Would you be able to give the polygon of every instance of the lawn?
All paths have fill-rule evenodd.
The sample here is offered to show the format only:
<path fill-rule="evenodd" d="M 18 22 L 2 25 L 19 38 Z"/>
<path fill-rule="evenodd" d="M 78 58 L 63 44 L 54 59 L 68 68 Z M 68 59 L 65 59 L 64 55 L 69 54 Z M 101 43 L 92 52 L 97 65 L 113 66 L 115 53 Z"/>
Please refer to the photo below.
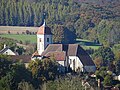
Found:
<path fill-rule="evenodd" d="M 0 37 L 3 37 L 15 39 L 15 40 L 25 42 L 26 41 L 30 41 L 30 43 L 36 43 L 37 42 L 36 37 L 36 35 L 27 35 L 19 34 L 21 35 L 11 34 L 4 34 L 0 35 Z M 102 46 L 99 44 L 97 44 L 91 41 L 82 39 L 76 39 L 76 44 L 80 44 L 84 49 L 89 49 L 89 48 L 93 49 L 97 49 Z"/>
<path fill-rule="evenodd" d="M 10 34 L 2 34 L 4 35 L 0 35 L 0 37 L 3 37 L 15 39 L 15 40 L 25 42 L 26 41 L 30 41 L 30 43 L 36 43 L 36 35 L 22 35 Z"/>
<path fill-rule="evenodd" d="M 94 42 L 89 40 L 81 39 L 76 39 L 76 43 L 81 45 L 84 49 L 90 49 L 90 48 L 95 50 L 102 46 L 103 45 L 97 44 Z"/>

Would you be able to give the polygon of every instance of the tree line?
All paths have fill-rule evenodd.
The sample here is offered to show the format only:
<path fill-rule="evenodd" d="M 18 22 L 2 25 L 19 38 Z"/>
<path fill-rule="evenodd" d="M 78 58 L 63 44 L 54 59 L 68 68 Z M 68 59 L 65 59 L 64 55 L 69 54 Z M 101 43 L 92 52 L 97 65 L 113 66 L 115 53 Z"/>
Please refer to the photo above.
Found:
<path fill-rule="evenodd" d="M 70 43 L 74 43 L 69 41 L 73 41 L 77 38 L 79 38 L 88 39 L 94 41 L 100 41 L 100 43 L 105 44 L 114 44 L 119 43 L 120 40 L 119 35 L 120 37 L 120 32 L 119 28 L 120 24 L 119 11 L 119 5 L 117 0 L 106 3 L 105 0 L 102 5 L 97 4 L 83 3 L 80 2 L 75 0 L 1 0 L 0 3 L 1 6 L 0 11 L 0 25 L 21 26 L 40 26 L 42 22 L 43 13 L 45 12 L 46 14 L 46 19 L 47 25 L 51 27 L 54 34 L 54 38 L 53 38 L 57 43 L 61 42 Z M 70 33 L 70 37 L 67 36 L 68 32 Z M 60 37 L 60 38 L 58 37 L 59 35 Z M 69 38 L 72 37 L 74 38 Z M 61 27 L 62 25 L 62 29 Z"/>

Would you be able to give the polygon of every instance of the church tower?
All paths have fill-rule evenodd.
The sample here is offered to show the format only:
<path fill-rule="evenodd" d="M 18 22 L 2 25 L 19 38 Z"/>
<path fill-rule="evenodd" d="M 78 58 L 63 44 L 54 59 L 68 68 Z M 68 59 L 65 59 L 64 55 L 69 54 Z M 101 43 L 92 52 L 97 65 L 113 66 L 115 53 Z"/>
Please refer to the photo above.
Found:
<path fill-rule="evenodd" d="M 37 33 L 37 50 L 40 56 L 42 53 L 48 45 L 48 44 L 52 44 L 52 35 L 51 30 L 47 25 L 46 27 L 45 18 L 43 23 L 39 28 L 39 29 Z"/>

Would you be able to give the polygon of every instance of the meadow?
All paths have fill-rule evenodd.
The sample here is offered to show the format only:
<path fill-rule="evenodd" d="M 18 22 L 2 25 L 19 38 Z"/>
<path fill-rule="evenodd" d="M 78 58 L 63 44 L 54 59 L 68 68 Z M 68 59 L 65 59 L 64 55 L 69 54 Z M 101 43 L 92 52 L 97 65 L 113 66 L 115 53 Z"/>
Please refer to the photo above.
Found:
<path fill-rule="evenodd" d="M 15 34 L 1 34 L 0 37 L 2 37 L 11 38 L 15 40 L 24 42 L 29 41 L 31 43 L 36 43 L 37 40 L 36 35 L 32 35 L 20 34 L 19 35 Z M 91 49 L 89 48 L 94 49 L 95 49 L 95 50 L 99 48 L 100 47 L 102 46 L 100 45 L 95 43 L 89 40 L 81 39 L 76 39 L 76 44 L 80 44 L 84 49 Z"/>
<path fill-rule="evenodd" d="M 92 41 L 83 39 L 76 39 L 76 43 L 81 45 L 84 49 L 90 49 L 90 48 L 95 50 L 101 47 L 102 45 L 96 43 Z"/>
<path fill-rule="evenodd" d="M 36 43 L 36 38 L 37 40 L 36 35 L 28 35 L 24 34 L 26 35 L 22 34 L 18 35 L 14 34 L 3 34 L 1 35 L 0 36 L 0 37 L 4 37 L 14 39 L 15 40 L 24 42 L 29 41 L 31 43 Z"/>

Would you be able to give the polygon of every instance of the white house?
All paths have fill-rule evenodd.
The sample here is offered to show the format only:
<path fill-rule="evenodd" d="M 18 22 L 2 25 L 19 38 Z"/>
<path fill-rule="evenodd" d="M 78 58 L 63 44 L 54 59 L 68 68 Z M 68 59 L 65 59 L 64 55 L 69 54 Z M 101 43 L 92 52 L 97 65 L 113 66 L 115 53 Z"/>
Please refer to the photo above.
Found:
<path fill-rule="evenodd" d="M 95 72 L 96 68 L 94 63 L 93 62 L 91 58 L 81 46 L 77 44 L 52 44 L 52 35 L 51 30 L 47 25 L 46 27 L 45 21 L 44 19 L 44 22 L 42 26 L 41 25 L 37 33 L 37 51 L 32 55 L 32 59 L 41 59 L 43 57 L 54 57 L 55 59 L 60 65 L 61 66 L 65 68 L 71 67 L 70 68 L 75 71 L 77 71 L 78 70 L 82 72 Z"/>
<path fill-rule="evenodd" d="M 9 55 L 16 55 L 16 53 L 15 53 L 11 50 L 4 44 L 4 47 L 1 51 L 0 49 L 0 54 Z"/>

